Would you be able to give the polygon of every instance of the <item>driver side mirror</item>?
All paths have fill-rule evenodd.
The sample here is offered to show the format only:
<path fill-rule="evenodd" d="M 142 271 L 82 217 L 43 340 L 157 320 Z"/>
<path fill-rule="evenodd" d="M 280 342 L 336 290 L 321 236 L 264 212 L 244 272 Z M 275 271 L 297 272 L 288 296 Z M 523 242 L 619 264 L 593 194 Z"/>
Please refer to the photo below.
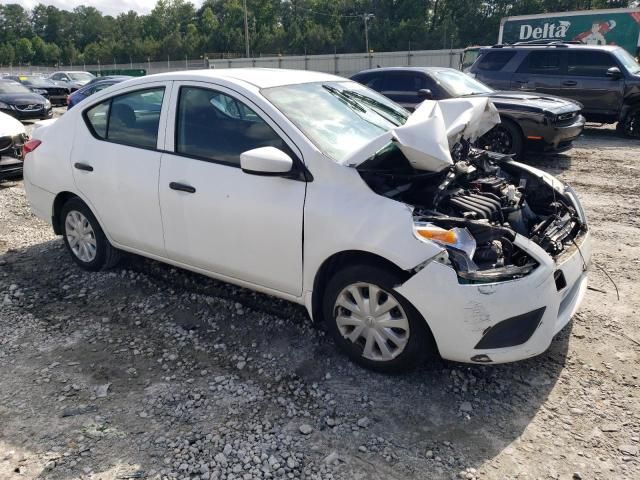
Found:
<path fill-rule="evenodd" d="M 611 67 L 606 71 L 606 75 L 614 80 L 622 77 L 622 73 L 618 67 Z"/>
<path fill-rule="evenodd" d="M 433 94 L 431 90 L 432 89 L 419 89 L 417 93 L 419 97 L 423 98 L 424 99 L 432 100 L 433 98 Z"/>
<path fill-rule="evenodd" d="M 245 173 L 257 175 L 270 176 L 279 176 L 290 173 L 293 167 L 293 161 L 291 157 L 281 150 L 274 147 L 269 146 L 254 149 L 243 152 L 240 156 L 240 164 L 241 168 Z"/>

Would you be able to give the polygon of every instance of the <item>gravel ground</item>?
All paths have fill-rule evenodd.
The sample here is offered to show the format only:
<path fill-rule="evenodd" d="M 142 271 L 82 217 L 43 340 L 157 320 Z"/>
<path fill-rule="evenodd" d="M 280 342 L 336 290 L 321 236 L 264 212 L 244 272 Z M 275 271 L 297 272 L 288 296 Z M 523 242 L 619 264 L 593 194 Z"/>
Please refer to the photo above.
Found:
<path fill-rule="evenodd" d="M 365 371 L 339 355 L 324 332 L 313 327 L 301 307 L 138 257 L 127 257 L 116 270 L 98 273 L 84 273 L 70 261 L 60 239 L 30 213 L 21 182 L 0 185 L 0 479 L 126 479 L 137 478 L 226 479 L 291 478 L 319 479 L 640 479 L 640 409 L 638 367 L 640 344 L 638 275 L 640 268 L 638 144 L 617 137 L 612 129 L 589 127 L 572 152 L 534 163 L 574 185 L 584 201 L 596 239 L 590 292 L 571 325 L 560 333 L 547 353 L 522 363 L 496 366 L 468 366 L 435 360 L 407 376 L 386 376 Z M 620 300 L 604 271 L 610 275 L 619 290 Z"/>

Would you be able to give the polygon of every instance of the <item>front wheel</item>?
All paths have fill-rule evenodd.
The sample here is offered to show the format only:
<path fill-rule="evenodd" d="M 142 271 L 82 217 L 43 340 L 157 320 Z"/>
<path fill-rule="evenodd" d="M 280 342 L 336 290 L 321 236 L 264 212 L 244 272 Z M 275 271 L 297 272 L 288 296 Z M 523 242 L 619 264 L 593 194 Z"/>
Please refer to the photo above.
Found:
<path fill-rule="evenodd" d="M 637 106 L 630 109 L 622 120 L 617 123 L 616 129 L 618 132 L 628 137 L 635 138 L 640 138 L 640 106 Z"/>
<path fill-rule="evenodd" d="M 504 120 L 478 139 L 477 143 L 477 147 L 494 152 L 504 154 L 512 154 L 517 158 L 521 157 L 523 150 L 523 138 L 522 134 L 517 126 L 508 120 Z"/>
<path fill-rule="evenodd" d="M 410 303 L 394 290 L 394 286 L 401 284 L 402 280 L 399 275 L 376 266 L 361 265 L 349 267 L 336 273 L 329 281 L 324 295 L 323 312 L 327 327 L 339 348 L 357 363 L 372 370 L 389 373 L 408 370 L 417 366 L 430 354 L 434 353 L 435 349 L 431 334 L 425 321 Z"/>
<path fill-rule="evenodd" d="M 87 270 L 94 271 L 115 266 L 120 258 L 120 252 L 110 244 L 97 220 L 87 205 L 80 199 L 76 197 L 67 201 L 62 208 L 60 219 L 62 227 L 64 242 L 74 261 L 81 267 Z"/>

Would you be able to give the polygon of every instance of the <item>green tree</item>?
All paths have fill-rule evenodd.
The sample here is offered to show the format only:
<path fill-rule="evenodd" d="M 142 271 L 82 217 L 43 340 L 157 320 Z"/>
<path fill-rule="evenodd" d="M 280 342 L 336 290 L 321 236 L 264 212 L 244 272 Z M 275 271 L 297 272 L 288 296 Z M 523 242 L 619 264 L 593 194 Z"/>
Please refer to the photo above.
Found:
<path fill-rule="evenodd" d="M 28 38 L 20 38 L 15 45 L 16 59 L 21 63 L 29 63 L 33 57 L 34 53 L 35 53 L 31 42 Z"/>

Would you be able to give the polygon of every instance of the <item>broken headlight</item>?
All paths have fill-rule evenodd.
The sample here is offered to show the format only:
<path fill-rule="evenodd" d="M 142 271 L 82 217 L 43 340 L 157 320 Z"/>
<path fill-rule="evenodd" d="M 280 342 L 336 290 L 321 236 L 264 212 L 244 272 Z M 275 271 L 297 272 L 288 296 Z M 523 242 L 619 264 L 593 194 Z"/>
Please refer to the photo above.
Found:
<path fill-rule="evenodd" d="M 481 268 L 474 260 L 478 243 L 467 228 L 457 228 L 445 229 L 429 223 L 416 222 L 414 226 L 414 233 L 417 238 L 423 241 L 431 241 L 443 246 L 445 250 L 433 260 L 451 267 L 455 270 L 461 283 L 488 283 L 512 280 L 526 276 L 536 268 L 537 263 L 532 260 L 523 262 L 519 265 L 514 264 L 496 265 Z"/>
<path fill-rule="evenodd" d="M 446 247 L 452 247 L 465 253 L 470 259 L 474 255 L 476 247 L 476 242 L 470 232 L 465 228 L 452 228 L 447 230 L 427 222 L 418 222 L 414 224 L 414 234 L 419 240 L 426 241 L 431 241 Z"/>

